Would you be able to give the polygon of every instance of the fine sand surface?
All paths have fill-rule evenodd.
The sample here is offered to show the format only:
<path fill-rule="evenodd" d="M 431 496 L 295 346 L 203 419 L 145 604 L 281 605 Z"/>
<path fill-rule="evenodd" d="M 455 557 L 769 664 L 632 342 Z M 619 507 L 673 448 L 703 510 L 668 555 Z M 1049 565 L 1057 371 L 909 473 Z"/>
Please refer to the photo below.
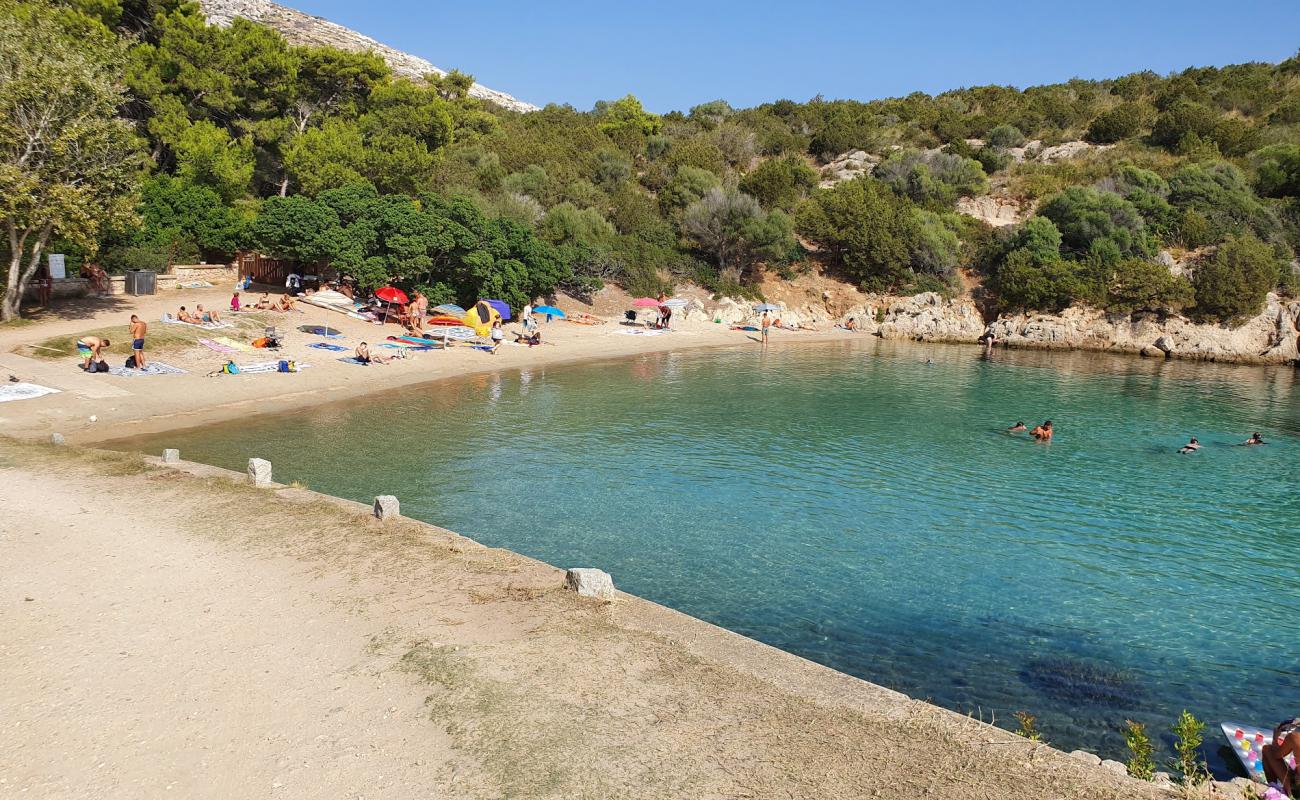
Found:
<path fill-rule="evenodd" d="M 633 597 L 602 604 L 565 591 L 562 571 L 411 520 L 377 521 L 362 507 L 297 488 L 255 489 L 211 467 L 163 468 L 130 455 L 0 441 L 0 796 L 42 798 L 864 798 L 1157 798 L 1155 788 L 1086 765 L 1047 747 L 854 679 Z"/>
<path fill-rule="evenodd" d="M 397 324 L 378 325 L 299 303 L 300 312 L 225 315 L 242 326 L 239 331 L 207 331 L 160 323 L 163 311 L 175 313 L 179 306 L 227 309 L 231 288 L 177 290 L 150 297 L 121 297 L 61 305 L 29 324 L 0 327 L 0 383 L 13 377 L 62 391 L 36 399 L 0 403 L 0 430 L 13 436 L 42 437 L 58 431 L 74 442 L 89 443 L 186 427 L 270 411 L 285 411 L 474 372 L 620 357 L 649 352 L 711 346 L 760 346 L 755 333 L 741 332 L 700 319 L 675 321 L 672 333 L 652 336 L 621 335 L 619 330 L 633 330 L 614 317 L 618 303 L 607 297 L 598 310 L 612 318 L 603 326 L 582 326 L 558 320 L 541 325 L 545 345 L 531 348 L 507 343 L 494 355 L 464 346 L 418 353 L 392 364 L 364 367 L 340 362 L 360 341 L 368 341 L 373 352 L 391 356 L 395 351 L 376 346 L 388 336 L 403 333 Z M 119 366 L 129 353 L 127 323 L 134 312 L 149 323 L 151 337 L 188 335 L 196 342 L 159 351 L 146 343 L 147 358 L 186 370 L 188 374 L 126 377 L 84 374 L 74 351 L 52 358 L 34 358 L 30 346 L 56 336 L 76 335 L 116 326 L 109 363 Z M 196 343 L 198 338 L 226 336 L 249 343 L 267 325 L 275 325 L 283 335 L 283 348 L 225 355 Z M 285 358 L 312 365 L 300 373 L 206 376 L 230 358 L 240 364 Z M 772 331 L 771 345 L 863 335 L 833 329 L 821 332 Z M 345 334 L 341 339 L 323 339 L 295 330 L 299 325 L 329 325 Z M 349 348 L 345 353 L 308 348 L 311 342 L 330 342 Z M 254 301 L 259 294 L 255 289 L 242 295 Z M 572 303 L 561 303 L 569 310 L 587 310 Z M 514 322 L 505 325 L 509 333 L 522 327 Z"/>

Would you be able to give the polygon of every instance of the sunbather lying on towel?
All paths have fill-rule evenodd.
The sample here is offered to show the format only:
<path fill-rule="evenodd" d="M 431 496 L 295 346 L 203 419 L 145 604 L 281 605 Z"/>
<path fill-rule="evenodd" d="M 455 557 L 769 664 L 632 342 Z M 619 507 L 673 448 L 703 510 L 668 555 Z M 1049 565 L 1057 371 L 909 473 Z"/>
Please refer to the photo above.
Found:
<path fill-rule="evenodd" d="M 219 324 L 221 321 L 219 313 L 215 310 L 209 311 L 204 309 L 203 304 L 196 305 L 196 314 L 202 323 L 214 323 Z"/>
<path fill-rule="evenodd" d="M 525 344 L 529 346 L 537 346 L 542 344 L 541 330 L 535 330 L 532 334 L 528 335 L 517 333 L 515 335 L 515 343 L 520 344 Z"/>

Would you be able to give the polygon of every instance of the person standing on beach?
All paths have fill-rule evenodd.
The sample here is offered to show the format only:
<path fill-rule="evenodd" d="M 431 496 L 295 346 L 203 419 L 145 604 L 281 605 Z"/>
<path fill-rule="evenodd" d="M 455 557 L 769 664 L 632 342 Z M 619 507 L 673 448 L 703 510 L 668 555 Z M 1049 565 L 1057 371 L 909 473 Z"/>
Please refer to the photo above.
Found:
<path fill-rule="evenodd" d="M 526 332 L 530 332 L 536 323 L 535 324 L 533 313 L 533 306 L 531 302 L 525 304 L 522 310 L 522 323 Z"/>
<path fill-rule="evenodd" d="M 761 318 L 760 329 L 761 327 L 761 345 L 766 346 L 769 340 L 770 318 L 768 312 L 764 311 Z"/>
<path fill-rule="evenodd" d="M 130 318 L 129 332 L 132 340 L 132 349 L 135 369 L 144 369 L 147 365 L 144 350 L 144 346 L 147 329 L 147 324 L 133 313 Z"/>
<path fill-rule="evenodd" d="M 505 336 L 501 322 L 498 318 L 493 323 L 490 334 L 492 345 L 490 353 L 495 356 L 504 341 Z"/>

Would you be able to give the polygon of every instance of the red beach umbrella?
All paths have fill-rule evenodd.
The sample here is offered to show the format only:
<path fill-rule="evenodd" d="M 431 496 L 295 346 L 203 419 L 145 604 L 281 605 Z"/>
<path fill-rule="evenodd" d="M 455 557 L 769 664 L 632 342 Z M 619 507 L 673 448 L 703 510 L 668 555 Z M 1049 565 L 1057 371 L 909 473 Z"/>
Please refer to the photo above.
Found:
<path fill-rule="evenodd" d="M 645 297 L 634 299 L 632 302 L 633 307 L 638 308 L 658 308 L 660 304 L 659 300 L 652 298 Z"/>
<path fill-rule="evenodd" d="M 408 304 L 410 301 L 407 295 L 401 290 L 391 286 L 386 286 L 376 291 L 375 296 L 380 300 L 387 303 Z"/>

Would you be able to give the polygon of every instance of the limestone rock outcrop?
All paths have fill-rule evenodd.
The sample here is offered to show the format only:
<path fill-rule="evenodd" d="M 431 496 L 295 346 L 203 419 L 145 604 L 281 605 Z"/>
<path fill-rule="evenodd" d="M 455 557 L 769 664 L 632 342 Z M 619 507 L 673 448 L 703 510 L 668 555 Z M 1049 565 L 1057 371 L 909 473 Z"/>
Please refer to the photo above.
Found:
<path fill-rule="evenodd" d="M 397 50 L 341 25 L 265 0 L 199 0 L 208 23 L 227 26 L 237 17 L 261 24 L 278 31 L 290 42 L 297 45 L 331 46 L 348 52 L 371 51 L 383 57 L 396 75 L 409 78 L 421 78 L 427 74 L 442 75 L 446 72 L 422 58 Z M 507 94 L 475 83 L 469 90 L 469 95 L 515 111 L 526 112 L 535 111 L 539 108 Z"/>
<path fill-rule="evenodd" d="M 1082 307 L 1072 307 L 1058 314 L 1020 314 L 1003 316 L 987 327 L 999 343 L 1014 347 L 1105 350 L 1153 356 L 1157 351 L 1165 356 L 1198 360 L 1269 364 L 1295 363 L 1300 357 L 1300 301 L 1285 303 L 1275 294 L 1269 294 L 1263 312 L 1239 326 L 1195 322 L 1183 317 L 1152 314 L 1117 315 Z"/>

